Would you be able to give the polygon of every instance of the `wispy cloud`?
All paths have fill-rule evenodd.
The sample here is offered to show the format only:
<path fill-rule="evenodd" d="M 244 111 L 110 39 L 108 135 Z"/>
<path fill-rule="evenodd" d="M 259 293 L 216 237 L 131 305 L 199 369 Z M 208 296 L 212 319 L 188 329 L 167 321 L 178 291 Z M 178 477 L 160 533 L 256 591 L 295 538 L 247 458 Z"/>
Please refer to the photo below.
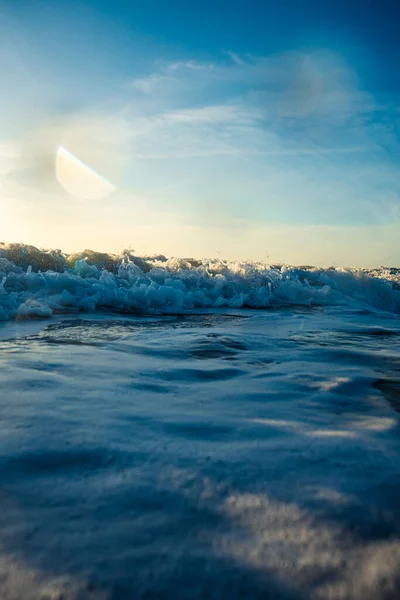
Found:
<path fill-rule="evenodd" d="M 154 112 L 138 121 L 133 120 L 131 129 L 135 156 L 145 159 L 205 157 L 230 156 L 236 161 L 228 165 L 220 161 L 219 176 L 236 182 L 235 199 L 240 194 L 248 211 L 246 199 L 250 190 L 255 188 L 258 198 L 250 202 L 253 210 L 263 196 L 267 206 L 272 197 L 280 197 L 281 217 L 273 209 L 269 215 L 284 221 L 300 216 L 294 205 L 303 204 L 304 218 L 319 222 L 326 220 L 361 222 L 375 219 L 381 207 L 382 190 L 388 177 L 394 186 L 399 184 L 396 167 L 381 137 L 388 141 L 390 134 L 383 131 L 379 124 L 385 113 L 373 97 L 360 88 L 355 74 L 343 59 L 329 52 L 303 53 L 286 53 L 269 57 L 241 56 L 228 51 L 220 62 L 204 63 L 185 61 L 158 65 L 158 71 L 147 78 L 149 82 L 157 81 L 157 95 L 149 89 Z M 214 181 L 217 165 L 214 161 L 208 181 Z M 146 99 L 135 96 L 131 102 L 136 107 Z M 204 163 L 196 165 L 198 172 L 205 176 Z M 206 184 L 203 193 L 211 192 Z M 236 204 L 229 192 L 230 203 Z"/>
<path fill-rule="evenodd" d="M 242 57 L 229 50 L 226 54 L 229 59 L 220 62 L 204 63 L 192 61 L 184 61 L 160 64 L 157 72 L 131 82 L 131 87 L 145 93 L 151 94 L 157 91 L 167 94 L 173 91 L 178 94 L 185 90 L 197 95 L 199 88 L 207 89 L 208 102 L 214 96 L 238 93 L 247 97 L 249 101 L 258 99 L 265 107 L 267 117 L 272 104 L 278 105 L 278 117 L 302 117 L 312 114 L 331 114 L 370 111 L 373 106 L 371 97 L 358 88 L 356 77 L 342 59 L 328 52 L 321 52 L 307 54 L 294 52 L 264 57 L 247 55 Z"/>
<path fill-rule="evenodd" d="M 243 66 L 246 64 L 245 60 L 242 58 L 236 53 L 230 50 L 228 50 L 227 52 L 226 50 L 226 55 L 230 57 L 233 62 L 238 65 Z"/>
<path fill-rule="evenodd" d="M 162 120 L 174 123 L 193 123 L 191 124 L 206 123 L 214 124 L 223 123 L 228 123 L 232 124 L 239 123 L 244 124 L 253 123 L 255 120 L 263 118 L 262 112 L 253 107 L 247 108 L 243 105 L 236 105 L 223 104 L 219 105 L 212 105 L 203 107 L 168 111 L 159 115 Z"/>
<path fill-rule="evenodd" d="M 281 145 L 293 152 L 295 144 L 303 147 L 308 144 L 324 151 L 335 146 L 365 146 L 372 143 L 365 124 L 375 110 L 373 98 L 358 88 L 356 78 L 347 65 L 337 57 L 327 53 L 308 54 L 292 53 L 269 57 L 241 57 L 229 52 L 228 59 L 215 63 L 204 63 L 185 61 L 159 65 L 158 71 L 131 83 L 131 89 L 141 92 L 141 96 L 134 95 L 131 105 L 134 113 L 140 105 L 151 103 L 152 112 L 146 115 L 151 125 L 149 130 L 162 125 L 171 127 L 173 121 L 177 129 L 190 124 L 194 127 L 213 123 L 216 130 L 223 121 L 234 138 L 241 126 L 241 133 L 256 144 L 271 140 L 271 133 L 277 136 Z"/>

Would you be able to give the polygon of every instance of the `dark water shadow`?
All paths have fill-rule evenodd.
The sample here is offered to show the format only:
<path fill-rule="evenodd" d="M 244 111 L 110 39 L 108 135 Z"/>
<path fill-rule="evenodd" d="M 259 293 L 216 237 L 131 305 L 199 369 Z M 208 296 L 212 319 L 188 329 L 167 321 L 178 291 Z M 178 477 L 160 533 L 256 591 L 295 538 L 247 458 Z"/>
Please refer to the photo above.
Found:
<path fill-rule="evenodd" d="M 211 545 L 216 529 L 221 535 L 233 525 L 219 511 L 217 506 L 213 508 L 173 490 L 151 490 L 132 487 L 126 489 L 124 494 L 111 493 L 98 496 L 97 501 L 93 498 L 83 499 L 84 489 L 80 499 L 70 499 L 70 503 L 53 501 L 49 504 L 33 503 L 29 494 L 19 500 L 23 508 L 16 516 L 26 519 L 23 529 L 15 527 L 13 537 L 1 535 L 2 541 L 1 558 L 8 557 L 35 574 L 38 580 L 51 581 L 61 579 L 67 582 L 63 594 L 50 597 L 86 600 L 99 597 L 114 600 L 162 598 L 193 599 L 237 599 L 306 600 L 302 593 L 293 589 L 290 583 L 266 569 L 254 569 L 243 563 L 220 553 Z M 4 514 L 0 519 L 1 534 L 6 529 Z M 68 593 L 79 582 L 79 594 Z"/>
<path fill-rule="evenodd" d="M 373 387 L 381 391 L 389 403 L 396 412 L 400 414 L 400 378 L 384 378 L 376 380 L 373 384 Z"/>

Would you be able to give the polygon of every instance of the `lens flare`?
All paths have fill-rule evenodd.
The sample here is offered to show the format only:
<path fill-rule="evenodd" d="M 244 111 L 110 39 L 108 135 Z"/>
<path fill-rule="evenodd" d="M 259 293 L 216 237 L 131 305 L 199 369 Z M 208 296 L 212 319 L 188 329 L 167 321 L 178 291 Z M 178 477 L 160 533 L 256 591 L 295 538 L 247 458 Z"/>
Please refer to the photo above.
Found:
<path fill-rule="evenodd" d="M 114 192 L 116 188 L 113 184 L 99 174 L 64 147 L 60 145 L 57 150 L 56 163 L 56 177 L 60 185 L 71 195 L 82 200 L 90 200 L 103 198 L 108 196 Z"/>

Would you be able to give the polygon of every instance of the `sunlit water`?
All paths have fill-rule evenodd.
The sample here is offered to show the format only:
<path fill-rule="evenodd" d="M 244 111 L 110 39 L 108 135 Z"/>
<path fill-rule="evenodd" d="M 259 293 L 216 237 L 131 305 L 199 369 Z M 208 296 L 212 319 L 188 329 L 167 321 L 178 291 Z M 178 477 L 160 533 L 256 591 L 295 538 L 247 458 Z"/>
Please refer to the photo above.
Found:
<path fill-rule="evenodd" d="M 397 315 L 369 308 L 339 306 L 298 308 L 292 307 L 263 310 L 207 309 L 183 316 L 119 316 L 104 313 L 59 316 L 42 322 L 6 322 L 0 325 L 0 544 L 0 597 L 9 599 L 64 598 L 105 598 L 115 600 L 149 598 L 394 599 L 400 598 L 400 448 L 399 425 L 400 399 L 400 321 Z"/>

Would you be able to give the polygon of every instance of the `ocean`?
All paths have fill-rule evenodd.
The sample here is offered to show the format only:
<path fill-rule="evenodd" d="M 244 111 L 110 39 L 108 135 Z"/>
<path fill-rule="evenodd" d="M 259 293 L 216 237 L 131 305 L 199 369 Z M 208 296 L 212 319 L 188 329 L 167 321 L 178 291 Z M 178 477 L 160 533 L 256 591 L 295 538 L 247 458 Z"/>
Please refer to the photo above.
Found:
<path fill-rule="evenodd" d="M 0 597 L 5 600 L 253 599 L 290 600 L 398 600 L 400 588 L 400 270 L 395 268 L 363 269 L 295 267 L 247 262 L 137 257 L 126 251 L 120 257 L 87 251 L 71 256 L 21 245 L 0 245 Z"/>

